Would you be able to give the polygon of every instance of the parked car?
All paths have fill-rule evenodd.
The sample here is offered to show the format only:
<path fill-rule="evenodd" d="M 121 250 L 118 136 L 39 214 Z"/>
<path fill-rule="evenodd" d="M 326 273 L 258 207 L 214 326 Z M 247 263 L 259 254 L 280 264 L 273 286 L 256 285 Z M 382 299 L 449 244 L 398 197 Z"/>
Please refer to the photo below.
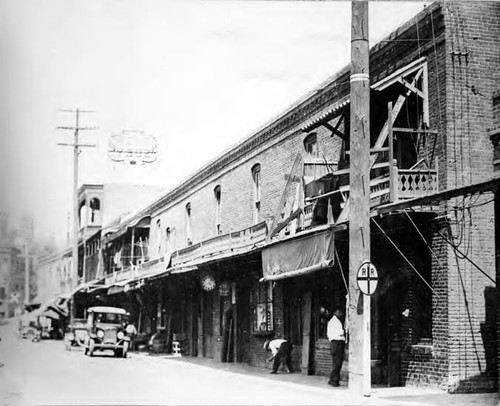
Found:
<path fill-rule="evenodd" d="M 122 308 L 103 306 L 90 307 L 87 311 L 88 315 L 87 324 L 88 335 L 85 339 L 85 346 L 84 350 L 85 354 L 92 356 L 96 350 L 113 350 L 116 357 L 126 357 L 130 344 L 130 339 L 127 335 L 125 328 L 125 324 L 128 313 Z"/>

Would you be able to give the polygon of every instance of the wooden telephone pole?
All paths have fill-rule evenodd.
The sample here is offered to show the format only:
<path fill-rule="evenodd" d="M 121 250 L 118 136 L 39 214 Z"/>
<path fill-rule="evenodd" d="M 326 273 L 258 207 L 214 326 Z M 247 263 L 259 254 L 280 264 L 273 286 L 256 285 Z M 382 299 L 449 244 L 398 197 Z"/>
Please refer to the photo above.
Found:
<path fill-rule="evenodd" d="M 65 112 L 75 113 L 75 126 L 59 126 L 58 129 L 74 131 L 74 143 L 58 143 L 58 145 L 67 146 L 71 146 L 73 150 L 73 226 L 72 253 L 72 270 L 73 284 L 72 288 L 75 288 L 78 284 L 78 246 L 79 224 L 78 189 L 78 175 L 79 155 L 81 147 L 94 147 L 97 145 L 91 144 L 79 144 L 79 132 L 85 130 L 93 130 L 93 127 L 80 127 L 80 114 L 91 112 L 91 111 L 82 110 L 78 108 L 74 110 L 61 110 Z"/>
<path fill-rule="evenodd" d="M 370 221 L 369 217 L 370 201 L 370 124 L 369 120 L 370 114 L 369 42 L 368 37 L 368 1 L 352 1 L 352 10 L 350 98 L 350 199 L 349 234 L 349 369 L 349 389 L 354 393 L 369 396 L 371 388 L 371 354 L 370 325 L 370 296 L 362 294 L 357 283 L 357 276 L 358 270 L 362 263 L 370 260 Z"/>

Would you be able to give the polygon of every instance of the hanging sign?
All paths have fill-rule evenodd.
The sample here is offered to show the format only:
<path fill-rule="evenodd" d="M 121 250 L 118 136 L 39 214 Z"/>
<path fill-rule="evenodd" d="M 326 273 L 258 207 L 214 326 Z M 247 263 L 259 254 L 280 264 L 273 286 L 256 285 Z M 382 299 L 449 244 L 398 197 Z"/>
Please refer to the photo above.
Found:
<path fill-rule="evenodd" d="M 222 296 L 229 296 L 230 292 L 230 286 L 228 282 L 222 282 L 219 286 L 219 295 Z"/>
<path fill-rule="evenodd" d="M 378 274 L 377 270 L 373 264 L 368 261 L 364 261 L 361 265 L 358 270 L 357 275 L 357 282 L 358 286 L 362 293 L 366 295 L 370 295 L 374 293 L 377 287 L 378 283 Z"/>

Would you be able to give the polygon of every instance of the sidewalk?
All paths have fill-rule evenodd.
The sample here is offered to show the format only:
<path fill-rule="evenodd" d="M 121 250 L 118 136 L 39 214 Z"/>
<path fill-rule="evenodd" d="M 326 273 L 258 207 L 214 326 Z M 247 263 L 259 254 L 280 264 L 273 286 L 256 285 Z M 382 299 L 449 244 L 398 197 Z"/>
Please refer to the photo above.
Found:
<path fill-rule="evenodd" d="M 384 386 L 373 386 L 370 398 L 364 398 L 363 404 L 419 405 L 426 406 L 436 405 L 443 406 L 451 405 L 456 406 L 500 406 L 498 393 L 462 394 L 449 394 L 439 389 L 407 387 L 400 387 L 388 388 Z M 330 387 L 327 383 L 329 377 L 312 375 L 308 376 L 297 372 L 292 374 L 280 373 L 271 376 L 270 369 L 261 368 L 239 363 L 221 363 L 208 358 L 182 357 L 160 354 L 135 353 L 134 355 L 172 360 L 177 362 L 188 363 L 200 366 L 248 376 L 257 377 L 295 385 L 303 385 L 319 391 L 340 391 L 343 397 L 349 395 L 346 382 L 341 382 L 341 386 L 337 388 Z"/>

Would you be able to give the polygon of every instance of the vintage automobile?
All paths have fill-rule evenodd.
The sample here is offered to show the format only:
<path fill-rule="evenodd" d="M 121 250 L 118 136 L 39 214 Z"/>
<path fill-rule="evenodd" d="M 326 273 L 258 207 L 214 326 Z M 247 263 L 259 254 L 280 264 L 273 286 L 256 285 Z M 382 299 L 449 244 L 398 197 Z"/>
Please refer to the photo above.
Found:
<path fill-rule="evenodd" d="M 124 309 L 115 307 L 101 306 L 92 307 L 87 310 L 88 315 L 87 322 L 88 335 L 85 339 L 84 353 L 92 357 L 96 350 L 113 350 L 116 357 L 126 357 L 130 344 L 130 337 L 128 337 L 125 328 L 125 324 L 128 314 Z"/>

